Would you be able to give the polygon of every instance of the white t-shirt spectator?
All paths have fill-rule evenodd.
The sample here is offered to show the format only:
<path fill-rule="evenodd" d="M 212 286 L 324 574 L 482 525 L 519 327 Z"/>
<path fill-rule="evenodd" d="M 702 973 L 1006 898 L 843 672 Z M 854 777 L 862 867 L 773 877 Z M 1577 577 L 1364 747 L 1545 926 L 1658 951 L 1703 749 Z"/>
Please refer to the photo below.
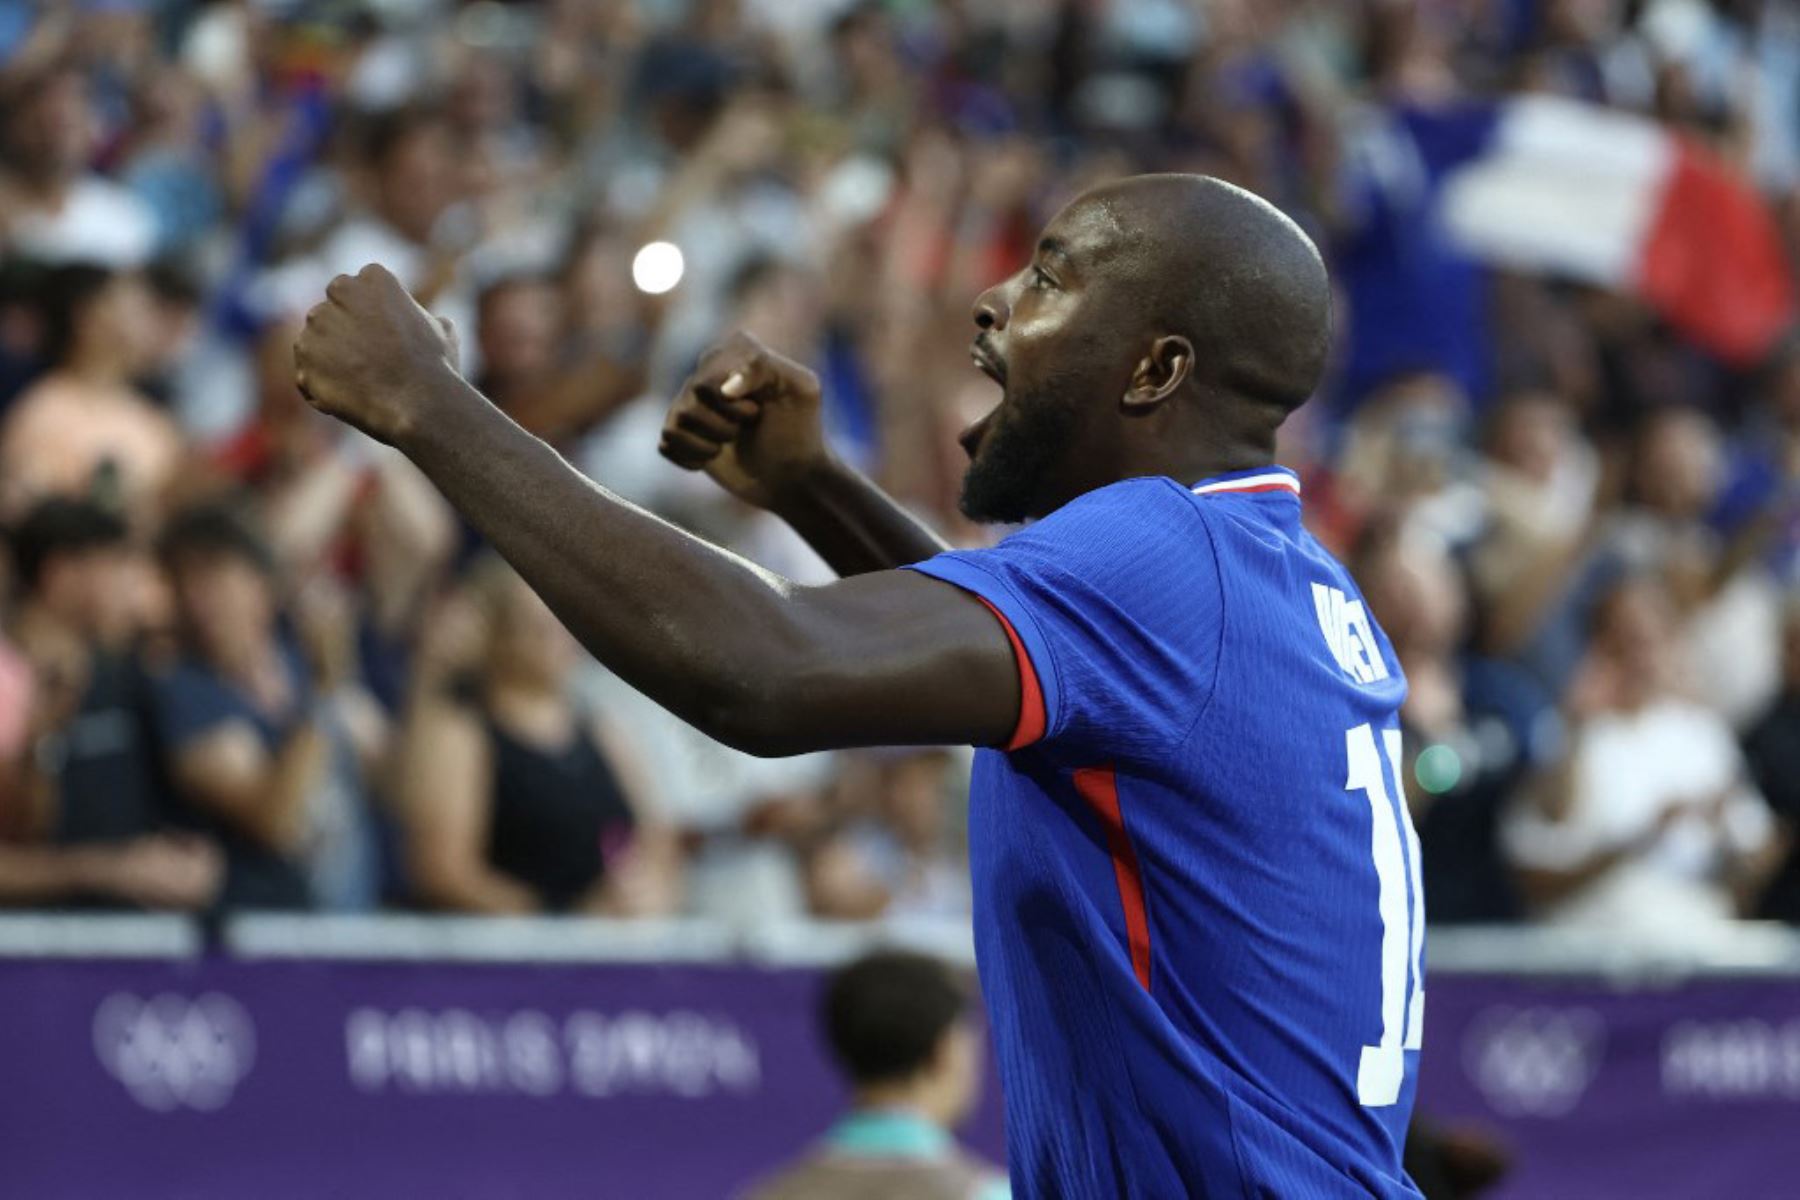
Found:
<path fill-rule="evenodd" d="M 1570 810 L 1562 820 L 1552 820 L 1528 802 L 1513 809 L 1503 830 L 1504 847 L 1517 866 L 1550 870 L 1575 868 L 1594 855 L 1644 838 L 1672 809 L 1693 808 L 1641 851 L 1554 904 L 1544 915 L 1551 923 L 1614 930 L 1632 937 L 1687 943 L 1733 918 L 1732 896 L 1720 877 L 1719 864 L 1725 853 L 1753 853 L 1772 835 L 1772 821 L 1764 802 L 1747 781 L 1738 746 L 1727 724 L 1715 712 L 1683 700 L 1665 699 L 1634 713 L 1610 713 L 1590 719 L 1581 733 L 1573 770 Z M 1716 818 L 1697 811 L 1706 800 L 1725 795 Z"/>
<path fill-rule="evenodd" d="M 155 246 L 157 232 L 153 213 L 141 199 L 121 186 L 97 176 L 88 176 L 75 185 L 59 210 L 31 209 L 20 212 L 11 229 L 12 242 L 21 255 L 43 263 L 90 262 L 120 269 L 136 268 L 148 261 Z"/>
<path fill-rule="evenodd" d="M 252 286 L 251 305 L 272 320 L 299 316 L 324 299 L 325 288 L 336 275 L 353 274 L 372 262 L 383 266 L 410 290 L 423 287 L 432 269 L 431 251 L 406 238 L 379 218 L 361 214 L 347 220 L 332 232 L 314 254 L 284 262 L 264 272 Z M 449 318 L 458 330 L 465 374 L 473 374 L 480 368 L 475 356 L 475 297 L 473 288 L 462 269 L 440 290 L 429 307 L 434 314 Z"/>

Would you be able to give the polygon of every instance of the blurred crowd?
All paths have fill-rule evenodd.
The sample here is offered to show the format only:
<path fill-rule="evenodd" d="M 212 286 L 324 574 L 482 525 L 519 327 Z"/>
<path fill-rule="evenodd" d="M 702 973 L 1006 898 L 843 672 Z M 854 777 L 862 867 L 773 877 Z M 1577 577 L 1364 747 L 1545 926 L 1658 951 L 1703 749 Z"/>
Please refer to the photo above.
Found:
<path fill-rule="evenodd" d="M 1285 428 L 1281 459 L 1302 472 L 1312 529 L 1350 563 L 1408 673 L 1406 775 L 1434 923 L 1545 920 L 1685 939 L 1745 915 L 1800 919 L 1800 421 L 1800 339 L 1751 361 L 1718 361 L 1635 299 L 1558 277 L 1478 268 L 1447 245 L 1409 191 L 1409 118 L 1543 92 L 1631 111 L 1707 148 L 1761 196 L 1786 243 L 1800 248 L 1800 5 L 1746 0 L 251 0 L 0 0 L 0 520 L 10 552 L 0 587 L 0 901 L 23 904 L 768 916 L 957 915 L 969 905 L 960 844 L 966 752 L 904 751 L 751 760 L 697 735 L 605 674 L 402 458 L 311 413 L 291 385 L 294 326 L 334 274 L 381 261 L 460 331 L 466 369 L 494 401 L 609 488 L 803 582 L 828 576 L 791 532 L 654 454 L 666 401 L 708 341 L 739 326 L 820 371 L 834 446 L 962 544 L 997 537 L 958 518 L 956 431 L 995 399 L 967 358 L 971 298 L 1019 265 L 1045 219 L 1082 187 L 1136 170 L 1201 170 L 1256 189 L 1317 239 L 1339 281 L 1337 356 L 1322 393 Z"/>

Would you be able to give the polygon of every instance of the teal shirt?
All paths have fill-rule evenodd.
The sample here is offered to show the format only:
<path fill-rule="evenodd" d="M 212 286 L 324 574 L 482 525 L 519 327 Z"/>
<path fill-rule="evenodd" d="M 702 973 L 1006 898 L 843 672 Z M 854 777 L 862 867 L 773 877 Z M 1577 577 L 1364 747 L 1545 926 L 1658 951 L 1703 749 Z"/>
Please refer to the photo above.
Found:
<path fill-rule="evenodd" d="M 829 1153 L 842 1156 L 926 1161 L 946 1156 L 956 1144 L 947 1132 L 918 1114 L 902 1110 L 866 1110 L 850 1113 L 833 1126 L 823 1140 Z M 976 1200 L 1011 1200 L 1010 1187 L 1006 1181 L 998 1179 L 982 1189 Z"/>

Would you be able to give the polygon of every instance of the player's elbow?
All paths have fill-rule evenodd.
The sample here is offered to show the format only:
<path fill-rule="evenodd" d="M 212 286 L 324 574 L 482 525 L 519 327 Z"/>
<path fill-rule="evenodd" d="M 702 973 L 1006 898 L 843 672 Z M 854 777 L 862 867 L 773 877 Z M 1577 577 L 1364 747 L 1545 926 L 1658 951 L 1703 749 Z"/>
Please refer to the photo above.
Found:
<path fill-rule="evenodd" d="M 714 735 L 715 739 L 735 750 L 753 757 L 766 759 L 789 757 L 824 749 L 805 738 L 789 732 L 775 731 L 727 729 Z"/>
<path fill-rule="evenodd" d="M 709 654 L 701 655 L 687 677 L 694 687 L 689 710 L 680 714 L 705 733 L 725 745 L 757 757 L 782 757 L 843 746 L 841 712 L 861 669 L 834 623 L 822 620 L 816 610 L 796 601 L 765 611 L 735 629 Z"/>
<path fill-rule="evenodd" d="M 691 721 L 702 733 L 733 749 L 760 758 L 785 757 L 818 748 L 807 744 L 783 709 L 782 698 L 771 690 L 751 681 L 741 685 L 723 687 L 711 693 Z"/>
<path fill-rule="evenodd" d="M 784 757 L 826 748 L 819 743 L 817 723 L 806 713 L 805 691 L 789 669 L 766 669 L 737 672 L 714 680 L 704 688 L 688 718 L 695 727 L 713 739 L 743 753 L 762 758 Z"/>

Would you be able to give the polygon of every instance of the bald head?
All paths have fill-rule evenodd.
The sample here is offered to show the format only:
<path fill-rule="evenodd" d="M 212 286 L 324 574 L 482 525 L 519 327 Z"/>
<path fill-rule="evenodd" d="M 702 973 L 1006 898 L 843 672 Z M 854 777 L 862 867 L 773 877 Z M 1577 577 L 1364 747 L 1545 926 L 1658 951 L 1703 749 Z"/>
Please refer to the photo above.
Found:
<path fill-rule="evenodd" d="M 1077 204 L 1095 204 L 1117 227 L 1121 250 L 1118 266 L 1142 281 L 1146 323 L 1186 336 L 1195 345 L 1194 380 L 1290 412 L 1315 390 L 1324 369 L 1331 333 L 1330 292 L 1325 268 L 1317 248 L 1294 221 L 1254 193 L 1211 177 L 1180 173 L 1136 176 L 1090 191 Z"/>
<path fill-rule="evenodd" d="M 964 512 L 979 519 L 1015 520 L 1049 511 L 1084 491 L 1126 478 L 1160 474 L 1194 482 L 1210 473 L 1266 464 L 1272 459 L 1277 427 L 1318 386 L 1330 340 L 1329 287 L 1319 252 L 1293 222 L 1252 193 L 1208 177 L 1170 174 L 1132 177 L 1088 191 L 1061 210 L 1045 229 L 1031 259 L 1017 274 L 984 292 L 975 303 L 975 360 L 1004 387 L 1002 401 L 961 438 L 973 462 L 964 484 Z"/>

